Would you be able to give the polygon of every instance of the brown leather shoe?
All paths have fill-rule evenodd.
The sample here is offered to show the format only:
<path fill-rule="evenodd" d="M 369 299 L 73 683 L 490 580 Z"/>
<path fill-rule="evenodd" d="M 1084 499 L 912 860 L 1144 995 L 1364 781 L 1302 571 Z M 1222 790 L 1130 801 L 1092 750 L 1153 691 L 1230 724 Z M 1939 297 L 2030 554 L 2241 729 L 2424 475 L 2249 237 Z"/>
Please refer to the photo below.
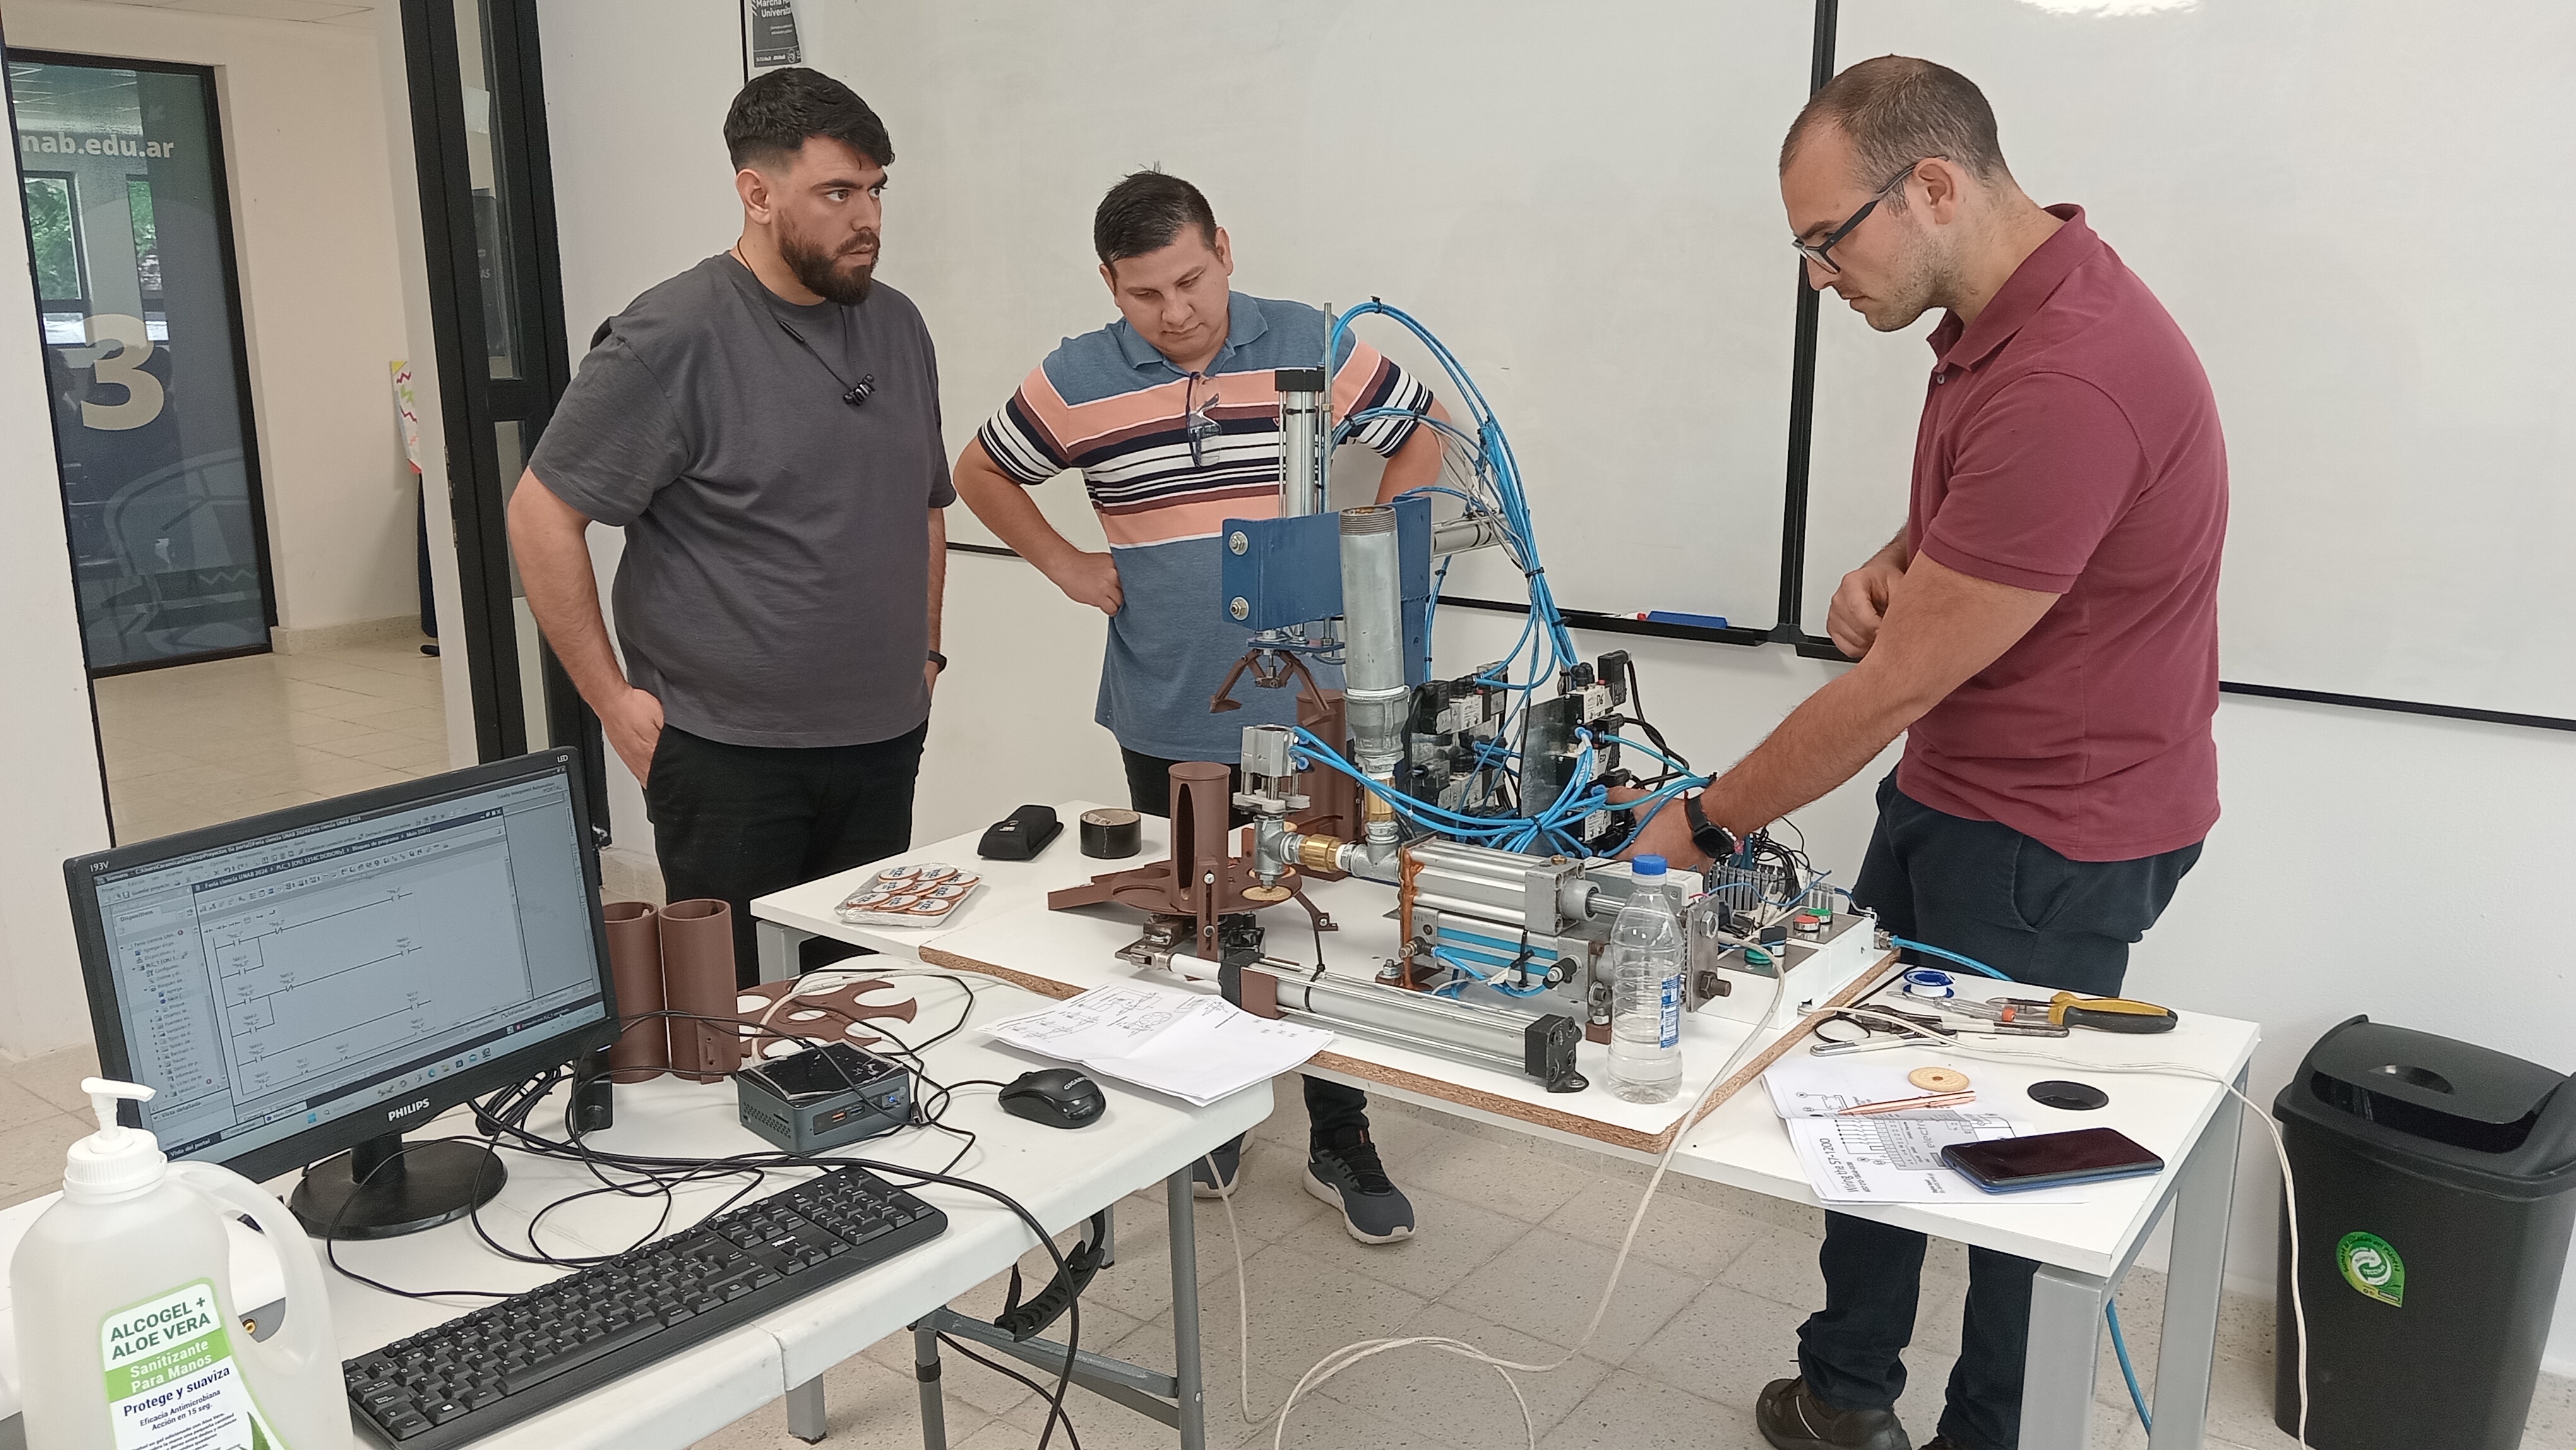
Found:
<path fill-rule="evenodd" d="M 1836 1410 L 1819 1399 L 1800 1377 L 1771 1382 L 1759 1396 L 1756 1408 L 1757 1426 L 1768 1442 L 1779 1450 L 1913 1450 L 1912 1443 L 1892 1410 Z"/>

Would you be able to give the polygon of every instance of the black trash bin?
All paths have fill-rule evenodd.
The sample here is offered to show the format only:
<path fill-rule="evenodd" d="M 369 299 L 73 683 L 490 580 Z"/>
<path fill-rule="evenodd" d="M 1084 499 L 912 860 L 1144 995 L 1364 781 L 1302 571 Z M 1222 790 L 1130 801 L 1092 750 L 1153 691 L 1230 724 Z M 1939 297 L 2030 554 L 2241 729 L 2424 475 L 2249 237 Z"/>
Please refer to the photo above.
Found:
<path fill-rule="evenodd" d="M 2275 1102 L 2296 1182 L 2309 1372 L 2308 1443 L 2318 1450 L 2514 1450 L 2520 1443 L 2576 1217 L 2576 1086 L 2548 1068 L 2470 1044 L 2354 1017 L 2323 1036 Z M 2299 1412 L 2287 1211 L 2282 1217 L 2275 1422 L 2294 1432 Z"/>

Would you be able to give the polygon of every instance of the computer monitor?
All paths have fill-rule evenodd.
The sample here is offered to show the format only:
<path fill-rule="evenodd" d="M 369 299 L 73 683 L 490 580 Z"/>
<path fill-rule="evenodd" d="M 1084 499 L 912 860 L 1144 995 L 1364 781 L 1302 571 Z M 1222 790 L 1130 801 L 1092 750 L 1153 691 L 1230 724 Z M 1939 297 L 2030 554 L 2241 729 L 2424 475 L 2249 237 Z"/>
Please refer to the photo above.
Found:
<path fill-rule="evenodd" d="M 400 1142 L 445 1109 L 595 1052 L 618 1032 L 598 896 L 597 864 L 573 749 L 558 748 L 75 858 L 65 868 L 103 1074 L 154 1088 L 149 1104 L 126 1104 L 171 1157 L 225 1163 L 257 1181 L 312 1164 L 290 1202 L 312 1233 L 370 1239 L 415 1231 L 463 1216 L 498 1191 L 507 1174 L 480 1142 Z"/>

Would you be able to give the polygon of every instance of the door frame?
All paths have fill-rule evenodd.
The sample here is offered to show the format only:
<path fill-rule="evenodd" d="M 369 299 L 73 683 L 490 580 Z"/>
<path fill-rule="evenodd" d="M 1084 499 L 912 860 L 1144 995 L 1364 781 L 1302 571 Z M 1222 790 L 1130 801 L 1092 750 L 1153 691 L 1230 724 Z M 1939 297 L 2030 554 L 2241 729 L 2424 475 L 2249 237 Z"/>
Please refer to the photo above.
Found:
<path fill-rule="evenodd" d="M 81 620 L 84 668 L 91 679 L 272 652 L 278 613 L 254 395 L 255 381 L 247 349 L 246 310 L 240 277 L 234 201 L 227 162 L 228 138 L 215 66 L 0 45 L 7 61 L 193 76 L 201 83 L 209 144 L 207 148 L 222 282 L 230 299 L 230 347 L 238 385 L 237 403 L 263 628 L 273 633 L 256 644 L 192 654 L 182 658 L 100 666 L 90 662 L 87 618 Z M 66 516 L 66 565 L 78 609 L 78 557 Z M 55 490 L 60 494 L 63 442 L 60 412 L 54 409 Z M 25 158 L 12 93 L 7 109 L 10 144 Z M 30 289 L 41 294 L 33 269 L 33 238 L 30 234 Z M 78 187 L 71 190 L 76 233 L 80 227 Z M 92 293 L 86 256 L 81 259 L 84 291 Z M 45 298 L 35 297 L 40 330 Z M 15 198 L 24 229 L 24 196 Z M 56 346 L 39 337 L 40 348 Z M 96 298 L 84 298 L 85 311 Z"/>
<path fill-rule="evenodd" d="M 518 378 L 492 379 L 465 123 L 461 37 L 454 0 L 401 0 L 400 15 L 428 269 L 427 288 L 441 398 L 447 474 L 478 760 L 491 761 L 557 743 L 580 747 L 590 816 L 601 845 L 610 840 L 604 734 L 551 650 L 540 642 L 547 741 L 528 740 L 504 498 L 516 479 L 502 479 L 493 428 L 500 422 L 519 422 L 524 459 L 570 382 L 536 7 L 532 0 L 486 0 L 492 28 L 492 72 L 484 77 L 495 112 L 493 159 L 510 224 L 503 237 L 521 293 Z"/>

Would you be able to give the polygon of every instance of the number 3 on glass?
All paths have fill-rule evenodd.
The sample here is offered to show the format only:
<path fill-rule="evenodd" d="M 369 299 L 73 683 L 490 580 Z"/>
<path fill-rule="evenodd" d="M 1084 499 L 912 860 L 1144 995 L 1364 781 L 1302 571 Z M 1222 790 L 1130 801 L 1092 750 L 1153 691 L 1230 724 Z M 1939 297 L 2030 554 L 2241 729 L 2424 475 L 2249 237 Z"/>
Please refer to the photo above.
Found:
<path fill-rule="evenodd" d="M 142 427 L 154 420 L 163 409 L 165 395 L 160 381 L 141 368 L 155 351 L 143 319 L 129 315 L 103 314 L 87 318 L 87 337 L 90 345 L 117 344 L 116 350 L 99 355 L 92 364 L 97 383 L 119 385 L 127 392 L 124 402 L 104 405 L 84 400 L 81 409 L 83 425 L 98 431 L 123 431 Z"/>

